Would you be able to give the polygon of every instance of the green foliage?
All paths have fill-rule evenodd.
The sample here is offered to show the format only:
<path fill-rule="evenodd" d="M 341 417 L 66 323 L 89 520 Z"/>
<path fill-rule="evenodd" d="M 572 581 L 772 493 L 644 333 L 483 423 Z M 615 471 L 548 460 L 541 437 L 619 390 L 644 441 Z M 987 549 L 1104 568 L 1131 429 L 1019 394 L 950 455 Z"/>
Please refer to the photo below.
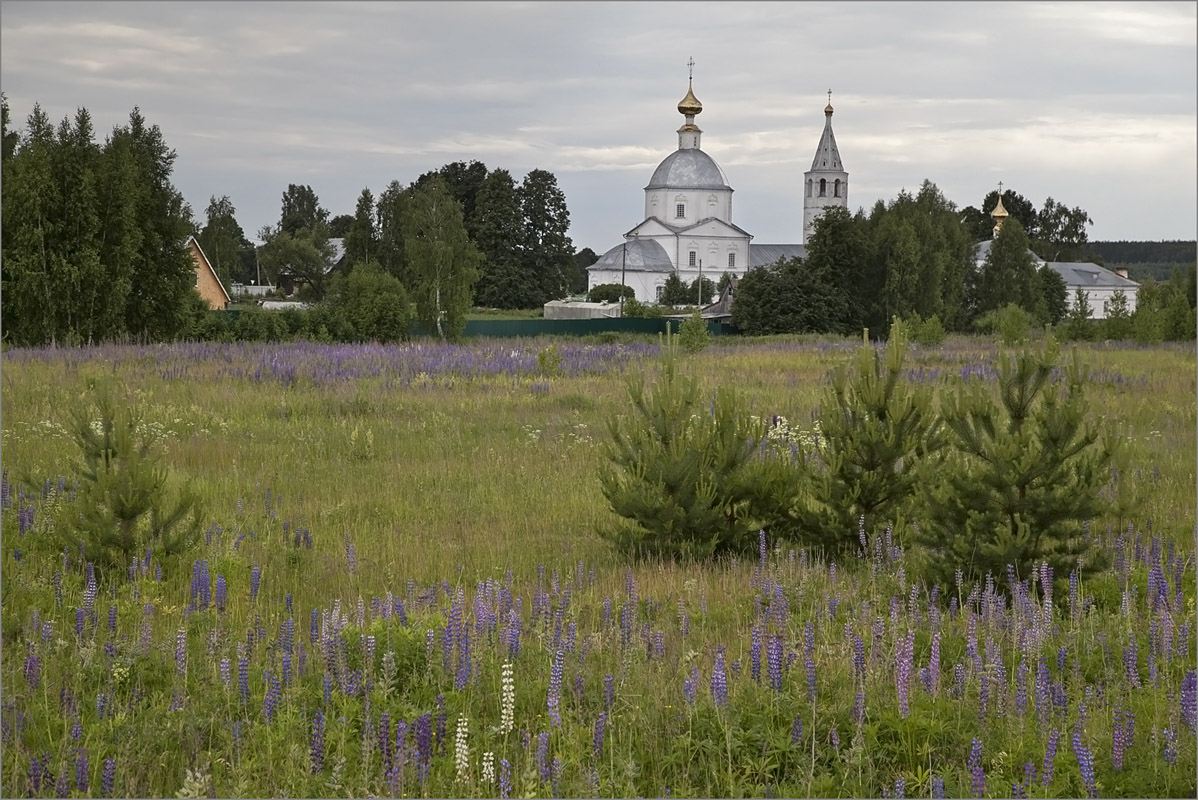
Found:
<path fill-rule="evenodd" d="M 1068 290 L 1064 278 L 1055 270 L 1045 264 L 1038 271 L 1043 299 L 1043 322 L 1055 325 L 1065 318 L 1067 311 Z"/>
<path fill-rule="evenodd" d="M 1106 317 L 1103 323 L 1103 334 L 1106 339 L 1119 341 L 1129 339 L 1132 332 L 1132 318 L 1127 297 L 1122 289 L 1118 289 L 1113 292 L 1106 309 Z"/>
<path fill-rule="evenodd" d="M 663 317 L 665 313 L 665 309 L 658 305 L 652 305 L 640 302 L 634 296 L 625 300 L 623 311 L 624 316 L 630 318 L 658 318 Z"/>
<path fill-rule="evenodd" d="M 260 236 L 264 243 L 259 249 L 259 258 L 262 269 L 271 282 L 276 285 L 292 284 L 307 289 L 315 300 L 322 300 L 327 290 L 334 251 L 328 240 L 328 228 L 319 224 L 316 228 L 299 228 L 293 233 L 281 228 L 272 229 L 268 227 L 262 229 Z"/>
<path fill-rule="evenodd" d="M 327 231 L 329 219 L 329 211 L 322 207 L 316 194 L 310 185 L 289 184 L 282 196 L 280 221 L 278 225 L 278 231 L 294 236 L 305 230 L 314 230 L 322 227 Z"/>
<path fill-rule="evenodd" d="M 972 292 L 974 311 L 979 316 L 1012 303 L 1019 306 L 1035 317 L 1047 316 L 1043 307 L 1044 299 L 1034 258 L 1029 249 L 1029 238 L 1017 219 L 1011 218 L 1005 222 L 1000 232 L 994 239 L 988 254 L 977 272 Z"/>
<path fill-rule="evenodd" d="M 81 545 L 85 558 L 95 564 L 101 580 L 118 579 L 134 557 L 152 548 L 164 556 L 184 553 L 198 541 L 203 517 L 198 498 L 188 483 L 183 485 L 175 497 L 169 486 L 169 474 L 156 451 L 156 433 L 127 399 L 118 403 L 108 382 L 95 383 L 94 402 L 74 407 L 70 432 L 81 457 L 74 469 L 80 484 L 75 499 L 59 518 L 59 534 L 69 546 Z"/>
<path fill-rule="evenodd" d="M 1028 338 L 1034 321 L 1032 316 L 1025 309 L 1013 303 L 982 315 L 975 323 L 977 330 L 984 334 L 993 334 L 997 333 L 1003 344 L 1012 345 L 1022 342 Z"/>
<path fill-rule="evenodd" d="M 752 456 L 761 438 L 760 426 L 741 411 L 737 397 L 726 388 L 716 390 L 711 409 L 706 408 L 697 379 L 679 372 L 676 340 L 668 336 L 658 378 L 647 394 L 642 375 L 634 373 L 627 382 L 633 415 L 613 415 L 608 422 L 609 439 L 605 443 L 606 466 L 599 472 L 602 491 L 616 514 L 634 523 L 615 534 L 615 542 L 624 550 L 647 555 L 704 558 L 730 551 L 748 550 L 754 542 L 754 525 L 748 514 L 752 483 Z"/>
<path fill-rule="evenodd" d="M 562 375 L 562 369 L 563 357 L 556 344 L 552 344 L 538 351 L 537 356 L 537 369 L 539 374 L 546 377 L 556 377 Z"/>
<path fill-rule="evenodd" d="M 622 295 L 626 299 L 635 297 L 635 293 L 633 289 L 625 285 L 614 283 L 600 284 L 590 289 L 588 293 L 588 302 L 599 302 L 618 303 Z"/>
<path fill-rule="evenodd" d="M 896 319 L 884 352 L 877 350 L 865 339 L 856 354 L 851 368 L 843 365 L 833 373 L 832 383 L 821 404 L 819 441 L 799 445 L 802 456 L 797 462 L 791 514 L 794 531 L 804 542 L 824 549 L 829 555 L 854 550 L 859 546 L 858 531 L 861 516 L 871 526 L 902 522 L 909 510 L 919 484 L 930 475 L 931 459 L 943 445 L 930 391 L 903 379 L 907 345 L 906 324 Z"/>
<path fill-rule="evenodd" d="M 1074 297 L 1062 334 L 1065 339 L 1071 341 L 1088 341 L 1094 332 L 1094 326 L 1091 321 L 1092 314 L 1087 293 L 1079 287 L 1075 292 Z"/>
<path fill-rule="evenodd" d="M 407 340 L 412 321 L 411 304 L 407 293 L 398 279 L 387 273 L 376 261 L 367 261 L 352 268 L 349 273 L 334 279 L 327 303 L 329 316 L 344 340 L 363 342 L 398 342 Z"/>
<path fill-rule="evenodd" d="M 523 258 L 524 248 L 523 217 L 516 185 L 507 170 L 497 168 L 483 180 L 477 192 L 475 209 L 474 240 L 482 255 L 480 277 L 474 288 L 474 301 L 477 306 L 504 309 L 542 308 L 544 300 L 534 274 Z"/>
<path fill-rule="evenodd" d="M 710 344 L 710 336 L 707 323 L 702 317 L 697 307 L 688 318 L 684 320 L 679 330 L 679 342 L 686 351 L 693 354 L 700 352 Z"/>
<path fill-rule="evenodd" d="M 247 275 L 244 270 L 245 254 L 248 250 L 252 258 L 253 244 L 249 242 L 235 216 L 236 211 L 230 198 L 226 195 L 219 198 L 212 196 L 206 210 L 206 224 L 196 237 L 205 255 L 227 289 L 232 281 L 247 282 L 255 276 L 252 272 Z"/>
<path fill-rule="evenodd" d="M 375 203 L 373 195 L 368 188 L 364 188 L 358 198 L 353 216 L 349 221 L 344 234 L 344 254 L 346 265 L 350 267 L 369 261 L 377 261 L 379 257 L 379 237 L 374 215 Z M 331 235 L 336 235 L 331 231 Z"/>
<path fill-rule="evenodd" d="M 937 347 L 943 343 L 947 334 L 938 316 L 934 315 L 926 319 L 922 318 L 919 314 L 915 313 L 909 318 L 903 321 L 910 332 L 910 339 L 924 347 Z"/>
<path fill-rule="evenodd" d="M 661 293 L 657 300 L 659 304 L 665 306 L 677 306 L 690 304 L 697 296 L 697 292 L 692 294 L 689 288 L 676 271 L 672 271 L 666 278 L 663 284 Z"/>
<path fill-rule="evenodd" d="M 138 109 L 131 111 L 128 125 L 114 129 L 102 146 L 95 145 L 91 115 L 82 107 L 55 130 L 40 106 L 35 106 L 21 135 L 5 132 L 6 155 L 3 168 L 3 253 L 0 269 L 4 336 L 8 341 L 25 344 L 101 342 L 127 336 L 144 341 L 163 341 L 185 335 L 190 324 L 188 302 L 195 283 L 194 265 L 185 241 L 195 228 L 189 208 L 169 181 L 176 153 L 167 147 L 157 126 L 147 126 Z"/>
<path fill-rule="evenodd" d="M 1087 572 L 1103 566 L 1098 551 L 1080 529 L 1080 524 L 1103 512 L 1109 502 L 1101 493 L 1116 454 L 1117 432 L 1109 426 L 1102 432 L 1090 418 L 1085 390 L 1089 374 L 1075 350 L 1061 382 L 1053 381 L 1059 349 L 1051 337 L 1042 348 L 1001 355 L 999 366 L 997 401 L 989 389 L 976 380 L 943 398 L 942 413 L 954 449 L 925 494 L 926 518 L 920 521 L 919 540 L 926 551 L 927 579 L 948 585 L 957 566 L 973 576 L 1003 575 L 1009 563 L 1024 577 L 1036 563 L 1047 561 L 1059 577 L 1067 576 L 1084 557 Z"/>
<path fill-rule="evenodd" d="M 244 310 L 239 314 L 233 325 L 233 336 L 238 341 L 277 342 L 289 339 L 286 323 L 280 314 L 257 307 L 253 307 Z"/>
<path fill-rule="evenodd" d="M 545 302 L 566 297 L 571 287 L 581 280 L 575 265 L 573 243 L 569 236 L 570 218 L 564 194 L 559 187 L 553 173 L 540 169 L 535 169 L 527 173 L 517 191 L 524 222 L 523 247 L 523 262 L 531 272 L 531 282 L 539 289 L 531 306 L 542 306 Z"/>
<path fill-rule="evenodd" d="M 404 235 L 407 287 L 415 301 L 418 321 L 444 340 L 460 338 L 472 302 L 473 290 L 482 256 L 467 236 L 459 203 L 450 195 L 448 187 L 443 179 L 434 176 L 425 186 L 415 190 L 404 208 L 401 223 Z"/>
<path fill-rule="evenodd" d="M 844 294 L 822 276 L 806 269 L 802 259 L 781 260 L 773 266 L 749 269 L 739 282 L 732 304 L 732 322 L 745 333 L 751 335 L 787 333 L 810 333 L 835 331 L 839 320 L 845 319 L 846 303 Z"/>

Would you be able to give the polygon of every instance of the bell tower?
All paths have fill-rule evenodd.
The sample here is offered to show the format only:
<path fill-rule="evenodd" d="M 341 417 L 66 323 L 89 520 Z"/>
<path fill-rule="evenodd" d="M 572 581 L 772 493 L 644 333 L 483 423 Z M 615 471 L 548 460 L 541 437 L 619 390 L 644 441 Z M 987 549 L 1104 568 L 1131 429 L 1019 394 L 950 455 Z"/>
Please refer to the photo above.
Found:
<path fill-rule="evenodd" d="M 832 127 L 833 108 L 831 104 L 831 90 L 828 90 L 828 103 L 824 110 L 825 116 L 825 126 L 810 170 L 804 173 L 803 192 L 803 244 L 807 243 L 813 231 L 816 220 L 827 208 L 837 206 L 848 209 L 848 174 L 839 155 Z"/>

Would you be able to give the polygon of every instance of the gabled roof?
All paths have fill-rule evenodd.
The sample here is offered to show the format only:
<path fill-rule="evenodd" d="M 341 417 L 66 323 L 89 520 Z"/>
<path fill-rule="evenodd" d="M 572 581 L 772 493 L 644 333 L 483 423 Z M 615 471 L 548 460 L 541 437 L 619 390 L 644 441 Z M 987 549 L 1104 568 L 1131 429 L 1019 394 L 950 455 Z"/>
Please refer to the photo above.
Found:
<path fill-rule="evenodd" d="M 807 247 L 802 244 L 760 244 L 750 243 L 749 248 L 749 268 L 772 265 L 783 259 L 800 258 L 805 258 L 807 254 Z"/>
<path fill-rule="evenodd" d="M 219 276 L 211 264 L 195 236 L 191 234 L 186 243 L 189 245 L 194 244 L 196 250 L 199 254 L 204 268 L 208 270 L 216 281 L 227 303 L 231 302 L 231 298 Z"/>
<path fill-rule="evenodd" d="M 707 217 L 692 224 L 680 227 L 673 227 L 674 231 L 680 234 L 714 222 L 715 223 L 733 230 L 751 239 L 753 237 L 748 232 L 733 223 L 724 221 L 716 217 Z"/>

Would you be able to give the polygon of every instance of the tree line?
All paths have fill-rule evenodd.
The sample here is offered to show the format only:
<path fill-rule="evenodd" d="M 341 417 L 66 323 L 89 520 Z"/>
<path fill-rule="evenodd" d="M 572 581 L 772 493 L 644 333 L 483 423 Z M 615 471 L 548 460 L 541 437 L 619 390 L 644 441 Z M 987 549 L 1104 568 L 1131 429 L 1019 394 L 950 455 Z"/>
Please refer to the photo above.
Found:
<path fill-rule="evenodd" d="M 82 107 L 56 127 L 36 104 L 22 131 L 12 129 L 7 98 L 3 98 L 3 248 L 0 260 L 4 341 L 15 344 L 76 344 L 117 340 L 158 341 L 209 334 L 213 326 L 195 289 L 194 265 L 185 243 L 193 233 L 224 284 L 284 281 L 308 301 L 396 293 L 396 284 L 406 300 L 401 317 L 414 317 L 429 330 L 451 338 L 464 324 L 465 312 L 473 305 L 504 309 L 531 308 L 587 288 L 585 268 L 597 258 L 588 248 L 577 254 L 568 233 L 570 212 L 553 173 L 535 168 L 518 183 L 506 169 L 490 170 L 478 161 L 452 163 L 422 175 L 406 186 L 394 180 L 377 196 L 364 187 L 353 213 L 332 217 L 310 186 L 291 184 L 283 194 L 279 222 L 259 230 L 260 247 L 249 241 L 228 195 L 211 198 L 200 223 L 170 180 L 176 157 L 157 125 L 149 125 L 137 108 L 99 144 L 89 111 Z M 357 337 L 356 328 L 328 320 L 346 336 Z M 333 238 L 343 239 L 344 261 L 336 257 Z M 347 275 L 361 266 L 366 272 L 351 286 Z M 403 322 L 387 313 L 388 326 Z"/>
<path fill-rule="evenodd" d="M 149 125 L 137 107 L 132 110 L 127 124 L 114 128 L 99 145 L 89 111 L 82 108 L 55 128 L 39 104 L 34 106 L 22 133 L 11 130 L 7 100 L 0 97 L 2 223 L 0 257 L 0 303 L 4 341 L 21 344 L 81 344 L 125 338 L 152 341 L 175 338 L 188 329 L 203 305 L 195 291 L 195 272 L 185 241 L 193 228 L 190 208 L 169 181 L 175 158 L 157 125 Z"/>
<path fill-rule="evenodd" d="M 972 206 L 960 210 L 931 182 L 925 180 L 916 194 L 902 192 L 890 202 L 878 201 L 868 213 L 830 207 L 817 222 L 804 256 L 749 270 L 739 282 L 732 306 L 733 323 L 749 334 L 802 333 L 858 334 L 863 328 L 884 338 L 893 319 L 932 320 L 948 331 L 965 332 L 995 328 L 995 318 L 1014 308 L 1033 325 L 1057 325 L 1072 315 L 1085 321 L 1092 312 L 1084 296 L 1071 298 L 1060 274 L 1038 261 L 1072 261 L 1086 258 L 1088 214 L 1080 208 L 1070 209 L 1048 197 L 1041 211 L 1010 189 L 1001 195 L 1009 216 L 996 236 L 993 220 Z M 1178 338 L 1183 330 L 1193 339 L 1193 268 L 1160 287 L 1149 281 L 1141 289 L 1141 325 L 1146 340 Z M 978 263 L 978 241 L 993 240 L 984 258 Z M 991 191 L 982 207 L 993 211 L 999 194 Z M 1073 330 L 1080 339 L 1085 327 L 1075 324 Z M 1154 313 L 1169 317 L 1149 320 Z"/>

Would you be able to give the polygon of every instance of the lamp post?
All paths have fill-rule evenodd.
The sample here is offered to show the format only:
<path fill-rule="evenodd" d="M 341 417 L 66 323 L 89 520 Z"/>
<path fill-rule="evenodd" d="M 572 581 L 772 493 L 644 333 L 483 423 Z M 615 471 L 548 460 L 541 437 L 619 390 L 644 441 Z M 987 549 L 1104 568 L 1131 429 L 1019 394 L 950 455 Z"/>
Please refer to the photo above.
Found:
<path fill-rule="evenodd" d="M 702 260 L 698 259 L 698 278 L 697 282 L 698 290 L 698 305 L 701 312 L 702 302 L 702 291 L 703 287 L 702 280 Z"/>

